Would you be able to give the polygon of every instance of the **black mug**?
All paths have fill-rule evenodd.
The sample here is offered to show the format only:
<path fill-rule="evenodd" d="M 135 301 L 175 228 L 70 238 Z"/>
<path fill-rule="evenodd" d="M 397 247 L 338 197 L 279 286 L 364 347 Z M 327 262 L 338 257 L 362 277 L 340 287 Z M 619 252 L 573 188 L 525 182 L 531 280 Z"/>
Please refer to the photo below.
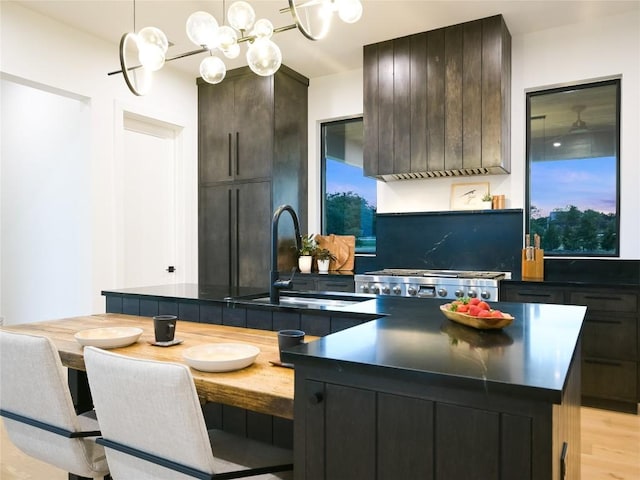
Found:
<path fill-rule="evenodd" d="M 304 343 L 305 332 L 300 330 L 279 330 L 278 333 L 278 338 L 279 352 L 281 353 L 283 349 L 295 346 Z"/>
<path fill-rule="evenodd" d="M 174 336 L 176 327 L 177 317 L 174 315 L 160 315 L 158 316 L 153 316 L 155 337 L 156 342 L 169 342 L 174 340 Z"/>

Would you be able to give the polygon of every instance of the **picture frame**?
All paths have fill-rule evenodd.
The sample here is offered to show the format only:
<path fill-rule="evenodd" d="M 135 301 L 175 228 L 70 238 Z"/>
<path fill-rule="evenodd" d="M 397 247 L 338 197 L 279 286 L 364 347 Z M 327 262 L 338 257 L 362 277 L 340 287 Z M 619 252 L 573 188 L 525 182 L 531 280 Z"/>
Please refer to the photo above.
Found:
<path fill-rule="evenodd" d="M 482 200 L 485 195 L 490 193 L 490 182 L 476 182 L 474 183 L 459 183 L 451 185 L 451 195 L 450 206 L 451 210 L 478 210 L 483 209 L 484 205 L 483 200 Z"/>

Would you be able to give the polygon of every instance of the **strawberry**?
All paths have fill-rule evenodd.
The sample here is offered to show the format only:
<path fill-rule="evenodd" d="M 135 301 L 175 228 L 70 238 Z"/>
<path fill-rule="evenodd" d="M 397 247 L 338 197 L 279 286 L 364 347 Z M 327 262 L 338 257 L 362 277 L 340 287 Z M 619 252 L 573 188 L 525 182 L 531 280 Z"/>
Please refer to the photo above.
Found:
<path fill-rule="evenodd" d="M 474 316 L 478 316 L 479 312 L 483 310 L 476 305 L 471 305 L 469 308 L 469 312 L 468 310 L 469 315 Z"/>
<path fill-rule="evenodd" d="M 474 298 L 476 297 L 472 298 L 471 298 L 468 303 L 471 305 L 477 305 L 482 301 L 478 298 Z"/>
<path fill-rule="evenodd" d="M 456 311 L 462 313 L 467 313 L 469 310 L 469 305 L 462 304 L 460 305 L 459 305 Z"/>
<path fill-rule="evenodd" d="M 483 318 L 492 316 L 491 315 L 491 311 L 490 313 L 488 310 L 480 310 L 477 315 L 477 317 Z"/>
<path fill-rule="evenodd" d="M 478 306 L 478 307 L 484 310 L 490 310 L 490 308 L 487 302 L 481 301 L 477 304 Z"/>

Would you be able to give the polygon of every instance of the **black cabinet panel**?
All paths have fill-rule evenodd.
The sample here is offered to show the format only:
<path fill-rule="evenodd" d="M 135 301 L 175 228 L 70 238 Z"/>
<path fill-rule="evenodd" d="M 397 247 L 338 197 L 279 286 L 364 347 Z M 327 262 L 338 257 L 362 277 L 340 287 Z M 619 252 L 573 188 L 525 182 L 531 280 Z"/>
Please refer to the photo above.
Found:
<path fill-rule="evenodd" d="M 331 318 L 327 316 L 300 314 L 300 329 L 304 331 L 306 334 L 314 336 L 324 336 L 331 333 Z"/>
<path fill-rule="evenodd" d="M 297 312 L 273 311 L 273 330 L 276 331 L 287 329 L 300 329 L 300 314 Z"/>
<path fill-rule="evenodd" d="M 273 429 L 272 416 L 249 411 L 247 411 L 247 437 L 259 441 L 267 443 L 272 443 L 273 439 Z"/>
<path fill-rule="evenodd" d="M 122 313 L 126 314 L 135 315 L 140 315 L 140 300 L 137 298 L 123 297 L 123 309 Z"/>
<path fill-rule="evenodd" d="M 347 280 L 321 279 L 317 279 L 316 284 L 316 290 L 321 291 L 353 292 L 355 291 L 355 284 L 353 279 Z"/>
<path fill-rule="evenodd" d="M 222 314 L 222 324 L 225 325 L 240 327 L 246 327 L 247 319 L 247 310 L 243 308 L 224 308 Z"/>
<path fill-rule="evenodd" d="M 123 298 L 119 296 L 112 296 L 108 295 L 106 298 L 106 313 L 123 313 Z"/>
<path fill-rule="evenodd" d="M 140 315 L 143 316 L 153 317 L 154 316 L 159 315 L 159 303 L 157 300 L 145 299 L 140 299 Z"/>
<path fill-rule="evenodd" d="M 433 418 L 433 402 L 409 397 L 379 393 L 377 401 L 377 429 L 378 433 L 377 442 L 377 462 L 378 480 L 415 479 L 421 479 L 428 480 L 433 478 L 433 449 L 430 448 L 434 433 Z M 405 461 L 398 463 L 397 458 L 404 458 Z"/>
<path fill-rule="evenodd" d="M 532 421 L 530 417 L 502 414 L 501 419 L 500 439 L 502 447 L 502 454 L 500 459 L 501 465 L 501 474 L 500 478 L 506 479 L 531 480 L 532 448 L 532 438 L 533 432 L 532 425 Z"/>
<path fill-rule="evenodd" d="M 208 305 L 200 304 L 200 322 L 204 323 L 215 324 L 222 324 L 222 311 L 223 307 L 219 305 Z"/>
<path fill-rule="evenodd" d="M 376 405 L 375 392 L 338 385 L 326 384 L 325 389 L 326 398 L 325 403 L 326 438 L 325 445 L 326 479 L 375 479 L 376 429 Z M 348 443 L 343 440 L 349 438 Z"/>
<path fill-rule="evenodd" d="M 608 399 L 626 401 L 635 403 L 637 400 L 637 362 L 621 361 L 607 359 L 591 358 L 584 358 L 582 366 L 582 395 Z"/>
<path fill-rule="evenodd" d="M 200 318 L 199 305 L 195 303 L 178 303 L 178 319 L 182 320 L 195 322 L 199 322 Z"/>
<path fill-rule="evenodd" d="M 274 330 L 273 325 L 272 314 L 272 310 L 257 310 L 247 309 L 247 328 L 252 328 L 266 330 Z"/>
<path fill-rule="evenodd" d="M 597 313 L 588 313 L 583 328 L 582 350 L 585 357 L 597 357 L 613 359 L 634 360 L 638 358 L 637 332 L 636 331 L 638 322 L 636 317 L 621 314 L 613 316 Z"/>
<path fill-rule="evenodd" d="M 498 413 L 444 404 L 438 404 L 436 408 L 435 437 L 436 478 L 444 480 L 466 480 L 470 478 L 485 479 L 499 478 L 499 457 L 500 449 L 499 426 L 499 417 Z"/>
<path fill-rule="evenodd" d="M 160 300 L 158 303 L 158 315 L 178 315 L 179 313 L 178 302 L 169 300 Z"/>
<path fill-rule="evenodd" d="M 636 312 L 638 308 L 638 295 L 634 294 L 618 293 L 614 290 L 606 292 L 598 291 L 571 292 L 569 296 L 569 303 L 579 305 L 586 305 L 591 310 L 599 310 L 609 312 Z"/>

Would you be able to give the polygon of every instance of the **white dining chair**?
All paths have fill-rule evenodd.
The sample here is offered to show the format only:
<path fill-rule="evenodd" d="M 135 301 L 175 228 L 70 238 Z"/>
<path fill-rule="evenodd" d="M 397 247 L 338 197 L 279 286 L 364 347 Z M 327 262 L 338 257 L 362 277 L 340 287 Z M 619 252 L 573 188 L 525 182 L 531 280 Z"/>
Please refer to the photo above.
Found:
<path fill-rule="evenodd" d="M 261 479 L 292 478 L 292 451 L 216 430 L 207 431 L 202 410 L 189 367 L 181 364 L 132 358 L 93 347 L 85 347 L 84 356 L 90 388 L 103 436 L 98 442 L 104 444 L 113 480 L 159 480 L 254 478 Z"/>
<path fill-rule="evenodd" d="M 109 472 L 104 450 L 94 439 L 101 433 L 93 411 L 77 415 L 74 408 L 65 373 L 55 345 L 46 337 L 21 334 L 0 330 L 0 414 L 4 419 L 5 428 L 9 438 L 15 446 L 26 454 L 80 477 L 91 478 L 105 478 Z"/>

